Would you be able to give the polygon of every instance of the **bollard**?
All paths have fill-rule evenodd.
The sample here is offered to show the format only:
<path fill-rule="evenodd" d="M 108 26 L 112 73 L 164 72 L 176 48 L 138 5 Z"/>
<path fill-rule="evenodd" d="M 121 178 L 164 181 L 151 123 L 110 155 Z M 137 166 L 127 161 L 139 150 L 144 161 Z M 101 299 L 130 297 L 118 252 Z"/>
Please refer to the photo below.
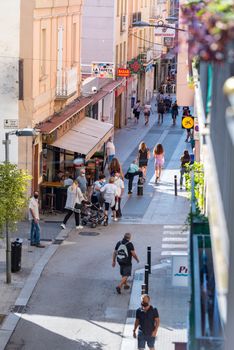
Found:
<path fill-rule="evenodd" d="M 146 294 L 146 286 L 147 285 L 143 284 L 141 286 L 141 293 L 142 295 Z"/>
<path fill-rule="evenodd" d="M 151 274 L 151 248 L 149 245 L 147 248 L 147 262 L 149 269 L 149 274 Z"/>
<path fill-rule="evenodd" d="M 143 177 L 139 177 L 137 185 L 137 194 L 138 196 L 142 196 L 143 194 L 143 181 L 144 183 Z"/>
<path fill-rule="evenodd" d="M 175 196 L 177 196 L 177 175 L 175 175 L 174 178 L 174 184 Z"/>
<path fill-rule="evenodd" d="M 149 286 L 149 266 L 147 263 L 145 266 L 145 275 L 144 282 L 146 287 L 145 290 L 146 294 L 148 294 Z"/>

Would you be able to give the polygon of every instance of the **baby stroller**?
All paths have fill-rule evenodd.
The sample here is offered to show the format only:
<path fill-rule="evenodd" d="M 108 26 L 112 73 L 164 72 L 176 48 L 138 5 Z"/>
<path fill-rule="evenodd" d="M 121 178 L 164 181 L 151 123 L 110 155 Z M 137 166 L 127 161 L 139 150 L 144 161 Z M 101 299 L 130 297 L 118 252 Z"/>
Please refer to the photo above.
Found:
<path fill-rule="evenodd" d="M 94 228 L 98 225 L 101 225 L 104 220 L 105 216 L 104 215 L 104 211 L 100 208 L 99 204 L 88 203 L 86 202 L 82 205 L 81 212 L 81 217 L 82 225 L 87 226 L 85 225 L 89 225 L 93 228 Z"/>

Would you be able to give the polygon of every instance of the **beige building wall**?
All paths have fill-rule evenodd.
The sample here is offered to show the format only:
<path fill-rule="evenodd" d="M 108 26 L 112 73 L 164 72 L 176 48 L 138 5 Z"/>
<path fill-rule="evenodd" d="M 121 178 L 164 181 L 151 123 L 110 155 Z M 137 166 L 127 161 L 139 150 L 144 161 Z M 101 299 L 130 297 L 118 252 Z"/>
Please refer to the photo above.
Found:
<path fill-rule="evenodd" d="M 20 41 L 20 57 L 23 61 L 23 79 L 24 95 L 23 100 L 19 102 L 20 127 L 33 127 L 64 107 L 67 104 L 80 95 L 80 85 L 81 81 L 80 68 L 80 21 L 82 6 L 82 0 L 21 0 Z M 28 138 L 21 138 L 19 148 L 19 162 L 26 163 L 29 171 L 34 173 L 33 169 L 35 160 L 34 157 L 39 158 L 41 151 L 41 140 L 40 137 L 33 141 L 35 146 L 31 147 L 32 140 Z M 40 154 L 35 154 L 35 149 Z"/>

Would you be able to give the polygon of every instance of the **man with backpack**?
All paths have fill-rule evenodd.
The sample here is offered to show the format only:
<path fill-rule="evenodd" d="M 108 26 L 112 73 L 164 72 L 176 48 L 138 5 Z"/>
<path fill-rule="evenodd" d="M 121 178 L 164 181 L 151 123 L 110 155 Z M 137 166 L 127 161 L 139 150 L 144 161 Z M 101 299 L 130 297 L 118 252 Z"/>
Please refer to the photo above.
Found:
<path fill-rule="evenodd" d="M 132 256 L 139 264 L 139 260 L 134 249 L 134 245 L 130 242 L 131 238 L 131 234 L 126 232 L 123 238 L 123 239 L 116 244 L 113 256 L 112 266 L 115 267 L 116 263 L 116 259 L 120 267 L 120 273 L 122 277 L 120 284 L 116 287 L 117 294 L 121 294 L 121 290 L 123 286 L 125 290 L 130 288 L 130 287 L 127 283 L 128 277 L 132 276 L 131 275 L 132 267 Z"/>

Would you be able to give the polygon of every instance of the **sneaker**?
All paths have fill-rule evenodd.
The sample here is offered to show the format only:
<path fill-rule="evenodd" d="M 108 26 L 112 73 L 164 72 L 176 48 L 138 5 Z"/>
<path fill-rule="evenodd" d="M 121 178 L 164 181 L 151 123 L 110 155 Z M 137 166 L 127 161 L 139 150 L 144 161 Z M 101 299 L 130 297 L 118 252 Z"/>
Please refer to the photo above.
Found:
<path fill-rule="evenodd" d="M 77 226 L 76 225 L 76 229 L 83 229 L 83 226 L 81 225 Z"/>
<path fill-rule="evenodd" d="M 45 245 L 43 245 L 39 243 L 40 244 L 35 244 L 36 247 L 41 248 L 45 248 Z"/>
<path fill-rule="evenodd" d="M 131 289 L 130 288 L 130 286 L 128 285 L 124 285 L 124 289 L 127 290 Z"/>
<path fill-rule="evenodd" d="M 117 293 L 120 294 L 121 294 L 121 290 L 120 287 L 117 286 L 116 289 Z"/>
<path fill-rule="evenodd" d="M 119 220 L 116 218 L 114 218 L 113 221 L 117 222 Z"/>
<path fill-rule="evenodd" d="M 65 223 L 64 225 L 63 223 L 60 225 L 62 229 L 66 229 Z"/>
<path fill-rule="evenodd" d="M 132 191 L 128 191 L 128 194 L 132 194 Z"/>

